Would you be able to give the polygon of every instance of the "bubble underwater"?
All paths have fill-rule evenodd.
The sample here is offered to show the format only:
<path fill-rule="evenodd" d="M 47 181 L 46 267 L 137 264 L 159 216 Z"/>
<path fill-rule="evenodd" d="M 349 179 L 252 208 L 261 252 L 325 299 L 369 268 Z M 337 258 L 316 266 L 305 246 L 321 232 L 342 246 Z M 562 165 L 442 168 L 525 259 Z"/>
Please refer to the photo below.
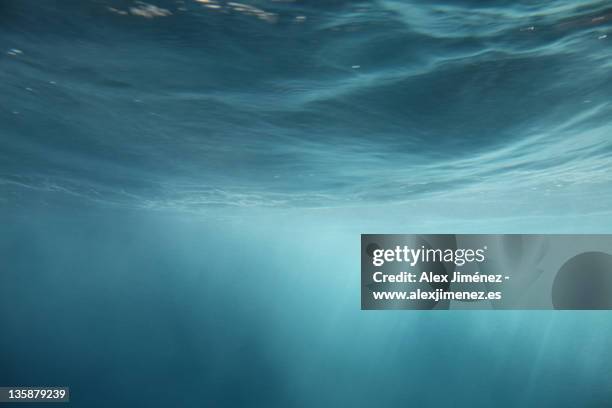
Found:
<path fill-rule="evenodd" d="M 612 403 L 610 338 L 612 327 L 607 312 L 565 311 L 391 311 L 360 311 L 360 233 L 610 233 L 612 226 L 612 47 L 612 7 L 608 1 L 546 1 L 290 1 L 156 0 L 149 3 L 124 0 L 61 1 L 6 0 L 0 3 L 0 292 L 0 385 L 70 385 L 72 406 L 228 407 L 349 406 L 606 406 Z"/>

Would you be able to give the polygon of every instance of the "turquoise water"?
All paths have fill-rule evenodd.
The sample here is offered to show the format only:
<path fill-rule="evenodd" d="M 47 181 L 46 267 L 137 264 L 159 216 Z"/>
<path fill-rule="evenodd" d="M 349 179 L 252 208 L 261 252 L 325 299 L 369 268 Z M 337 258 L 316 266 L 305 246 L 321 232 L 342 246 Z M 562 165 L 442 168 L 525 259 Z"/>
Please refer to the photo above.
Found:
<path fill-rule="evenodd" d="M 156 1 L 154 5 L 128 1 L 6 1 L 0 8 L 0 385 L 69 385 L 75 407 L 367 407 L 371 406 L 532 407 L 612 407 L 609 312 L 360 312 L 359 233 L 610 233 L 612 228 L 611 5 L 603 1 L 500 2 L 459 1 L 291 2 Z"/>

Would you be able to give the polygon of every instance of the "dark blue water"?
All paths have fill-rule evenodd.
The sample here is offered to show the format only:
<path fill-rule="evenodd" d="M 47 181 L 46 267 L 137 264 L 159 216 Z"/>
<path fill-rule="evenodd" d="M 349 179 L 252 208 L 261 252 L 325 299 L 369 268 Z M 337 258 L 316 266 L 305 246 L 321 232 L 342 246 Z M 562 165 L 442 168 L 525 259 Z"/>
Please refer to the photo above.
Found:
<path fill-rule="evenodd" d="M 608 312 L 364 312 L 359 310 L 359 233 L 394 233 L 612 232 L 612 4 L 606 1 L 311 1 L 157 1 L 153 4 L 132 1 L 2 0 L 0 8 L 0 385 L 69 385 L 74 407 L 422 407 L 612 407 L 612 353 L 609 347 L 612 325 Z"/>

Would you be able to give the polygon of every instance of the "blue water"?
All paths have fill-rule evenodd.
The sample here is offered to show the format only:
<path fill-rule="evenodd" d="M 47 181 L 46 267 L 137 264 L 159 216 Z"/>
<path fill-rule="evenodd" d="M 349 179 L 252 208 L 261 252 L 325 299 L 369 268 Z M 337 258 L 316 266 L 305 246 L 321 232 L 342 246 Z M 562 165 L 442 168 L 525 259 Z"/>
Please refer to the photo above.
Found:
<path fill-rule="evenodd" d="M 299 1 L 204 1 L 6 0 L 0 2 L 0 385 L 69 385 L 73 407 L 582 407 L 612 407 L 611 321 L 609 312 L 360 312 L 359 233 L 549 233 L 612 232 L 612 4 L 606 1 Z"/>

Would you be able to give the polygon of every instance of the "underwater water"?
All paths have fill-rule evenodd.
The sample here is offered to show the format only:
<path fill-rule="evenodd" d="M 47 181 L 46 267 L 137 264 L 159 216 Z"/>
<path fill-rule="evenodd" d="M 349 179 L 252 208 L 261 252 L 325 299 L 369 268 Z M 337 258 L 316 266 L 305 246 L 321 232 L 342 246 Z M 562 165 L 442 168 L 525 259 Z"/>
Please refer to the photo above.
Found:
<path fill-rule="evenodd" d="M 0 386 L 71 386 L 71 407 L 388 407 L 392 406 L 511 407 L 612 407 L 612 323 L 609 312 L 360 311 L 360 233 L 612 233 L 612 4 L 606 1 L 288 1 L 156 0 L 152 3 L 103 0 L 5 0 L 0 2 Z"/>

